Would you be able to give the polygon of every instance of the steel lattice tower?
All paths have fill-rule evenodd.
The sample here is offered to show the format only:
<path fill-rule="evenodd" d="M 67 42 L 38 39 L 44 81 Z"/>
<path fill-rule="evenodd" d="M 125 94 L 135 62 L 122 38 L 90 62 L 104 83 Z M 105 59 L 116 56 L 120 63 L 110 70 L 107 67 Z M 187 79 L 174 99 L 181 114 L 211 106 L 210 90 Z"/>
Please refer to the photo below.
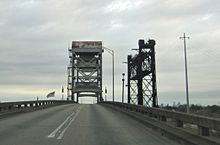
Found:
<path fill-rule="evenodd" d="M 128 55 L 127 57 L 128 67 L 127 65 L 128 75 L 128 103 L 136 104 L 141 105 L 145 105 L 151 107 L 156 107 L 158 106 L 157 95 L 156 78 L 155 57 L 155 50 L 154 45 L 155 47 L 155 41 L 153 40 L 149 40 L 146 44 L 144 40 L 139 40 L 138 46 L 139 45 L 138 53 L 134 56 Z"/>

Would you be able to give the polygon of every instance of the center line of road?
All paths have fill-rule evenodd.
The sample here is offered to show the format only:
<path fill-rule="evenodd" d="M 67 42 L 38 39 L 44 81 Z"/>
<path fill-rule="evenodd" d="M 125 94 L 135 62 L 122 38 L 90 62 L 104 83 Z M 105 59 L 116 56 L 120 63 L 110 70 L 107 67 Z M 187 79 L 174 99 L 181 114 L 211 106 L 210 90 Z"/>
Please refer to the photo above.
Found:
<path fill-rule="evenodd" d="M 59 136 L 55 139 L 60 139 L 58 140 L 62 139 L 65 132 L 71 124 L 75 119 L 79 113 L 81 109 L 81 105 L 76 111 L 77 112 L 73 112 L 63 121 L 65 122 L 63 122 L 51 133 L 46 137 L 51 138 L 56 138 L 54 137 Z"/>

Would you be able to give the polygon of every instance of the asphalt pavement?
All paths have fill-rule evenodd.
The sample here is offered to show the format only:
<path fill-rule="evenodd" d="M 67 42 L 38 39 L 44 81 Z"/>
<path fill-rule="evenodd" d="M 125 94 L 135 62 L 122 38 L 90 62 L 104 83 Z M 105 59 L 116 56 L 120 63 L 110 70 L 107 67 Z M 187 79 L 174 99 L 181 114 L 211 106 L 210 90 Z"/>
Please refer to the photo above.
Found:
<path fill-rule="evenodd" d="M 124 114 L 115 110 L 98 104 L 90 105 L 69 104 L 67 105 L 58 106 L 32 112 L 21 114 L 6 118 L 0 119 L 0 145 L 178 145 L 175 141 L 170 140 L 156 132 L 146 127 L 146 126 Z"/>

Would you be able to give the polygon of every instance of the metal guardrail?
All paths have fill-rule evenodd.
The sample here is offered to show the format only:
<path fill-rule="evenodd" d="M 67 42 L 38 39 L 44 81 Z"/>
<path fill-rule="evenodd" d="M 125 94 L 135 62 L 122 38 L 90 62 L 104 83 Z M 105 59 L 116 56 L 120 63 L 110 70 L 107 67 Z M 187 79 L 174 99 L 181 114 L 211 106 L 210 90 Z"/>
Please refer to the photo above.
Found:
<path fill-rule="evenodd" d="M 161 109 L 159 108 L 155 108 L 143 106 L 131 104 L 116 102 L 102 102 L 104 103 L 120 107 L 121 108 L 137 112 L 143 114 L 149 115 L 149 117 L 155 117 L 162 121 L 167 121 L 167 119 L 171 119 L 175 121 L 176 127 L 183 127 L 186 123 L 190 124 L 197 125 L 199 135 L 205 136 L 209 136 L 210 134 L 210 129 L 217 131 L 220 131 L 220 118 L 215 118 L 198 115 L 192 114 L 188 114 L 186 113 L 173 111 Z"/>
<path fill-rule="evenodd" d="M 44 106 L 64 104 L 71 103 L 75 103 L 74 101 L 70 101 L 58 100 L 39 100 L 37 101 L 28 101 L 12 102 L 8 102 L 0 103 L 0 113 L 4 111 L 8 111 L 16 109 L 21 109 L 35 107 L 39 107 Z"/>

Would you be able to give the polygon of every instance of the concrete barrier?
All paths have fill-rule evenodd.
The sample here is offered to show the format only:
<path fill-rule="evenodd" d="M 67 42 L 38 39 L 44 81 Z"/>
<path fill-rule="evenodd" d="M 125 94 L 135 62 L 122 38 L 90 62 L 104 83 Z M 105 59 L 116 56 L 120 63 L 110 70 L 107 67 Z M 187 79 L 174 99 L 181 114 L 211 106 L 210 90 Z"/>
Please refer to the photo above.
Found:
<path fill-rule="evenodd" d="M 203 116 L 192 114 L 188 114 L 186 113 L 167 110 L 162 109 L 143 106 L 131 104 L 116 102 L 102 102 L 102 104 L 106 104 L 109 106 L 124 112 L 125 113 L 132 117 L 137 119 L 142 122 L 143 122 L 153 128 L 162 131 L 164 134 L 164 132 L 170 136 L 175 137 L 175 140 L 181 140 L 185 143 L 183 144 L 204 145 L 218 145 L 220 144 L 220 140 L 217 136 L 214 140 L 213 137 L 209 137 L 211 131 L 215 131 L 219 132 L 220 130 L 220 119 L 218 118 L 214 118 Z M 195 127 L 192 130 L 191 126 Z"/>
<path fill-rule="evenodd" d="M 0 103 L 0 118 L 6 117 L 7 116 L 24 112 L 36 110 L 46 108 L 52 106 L 66 104 L 73 103 L 77 103 L 73 101 L 55 100 L 39 100 L 37 101 L 26 101 L 12 102 L 8 102 Z"/>

